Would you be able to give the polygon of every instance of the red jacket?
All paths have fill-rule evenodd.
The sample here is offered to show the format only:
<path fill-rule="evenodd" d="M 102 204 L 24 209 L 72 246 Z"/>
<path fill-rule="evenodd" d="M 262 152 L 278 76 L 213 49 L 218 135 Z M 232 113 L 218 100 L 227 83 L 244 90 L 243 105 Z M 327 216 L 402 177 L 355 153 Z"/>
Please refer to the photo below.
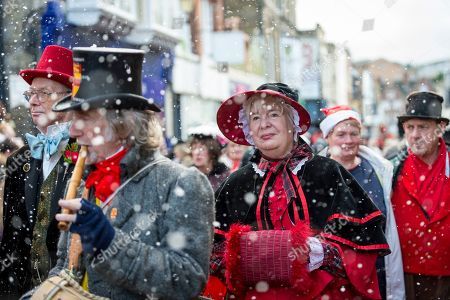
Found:
<path fill-rule="evenodd" d="M 450 218 L 449 214 L 450 206 L 450 178 L 444 174 L 448 172 L 450 156 L 442 146 L 440 151 L 445 151 L 447 155 L 445 167 L 441 172 L 445 177 L 439 205 L 434 213 L 430 217 L 426 213 L 421 204 L 423 195 L 416 194 L 411 187 L 412 183 L 404 179 L 405 167 L 400 171 L 398 180 L 394 187 L 392 202 L 398 230 L 402 252 L 404 271 L 407 273 L 437 276 L 441 275 L 450 276 Z M 405 164 L 411 163 L 409 157 L 405 160 Z"/>

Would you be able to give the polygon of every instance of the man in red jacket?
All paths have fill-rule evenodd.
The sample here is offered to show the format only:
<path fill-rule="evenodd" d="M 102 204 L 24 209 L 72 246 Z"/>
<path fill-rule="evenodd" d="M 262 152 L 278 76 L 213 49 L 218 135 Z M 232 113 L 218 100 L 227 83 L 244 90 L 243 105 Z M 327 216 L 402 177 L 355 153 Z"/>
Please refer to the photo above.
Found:
<path fill-rule="evenodd" d="M 431 92 L 414 92 L 407 97 L 406 114 L 398 117 L 404 129 L 408 148 L 399 154 L 394 160 L 395 165 L 392 202 L 397 223 L 403 258 L 407 299 L 450 299 L 450 294 L 450 169 L 449 165 L 450 155 L 442 137 L 445 127 L 450 120 L 441 116 L 443 98 L 438 94 Z"/>

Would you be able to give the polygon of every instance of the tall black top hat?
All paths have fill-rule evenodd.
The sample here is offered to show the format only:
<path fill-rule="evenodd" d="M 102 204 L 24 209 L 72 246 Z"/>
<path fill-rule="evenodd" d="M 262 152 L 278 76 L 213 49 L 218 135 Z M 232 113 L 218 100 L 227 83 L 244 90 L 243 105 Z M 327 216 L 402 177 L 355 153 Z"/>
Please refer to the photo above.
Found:
<path fill-rule="evenodd" d="M 142 110 L 152 110 L 158 112 L 161 110 L 151 100 L 147 99 L 142 96 L 142 85 L 141 80 L 144 51 L 133 49 L 111 48 L 93 48 L 78 47 L 73 49 L 73 57 L 74 79 L 72 90 L 72 95 L 64 98 L 53 106 L 53 111 L 59 112 L 73 110 L 88 110 L 96 108 Z"/>
<path fill-rule="evenodd" d="M 400 124 L 407 120 L 415 118 L 422 119 L 432 119 L 445 122 L 447 125 L 450 119 L 442 117 L 442 104 L 444 100 L 443 97 L 433 92 L 412 92 L 407 98 L 406 110 L 406 114 L 398 117 Z"/>

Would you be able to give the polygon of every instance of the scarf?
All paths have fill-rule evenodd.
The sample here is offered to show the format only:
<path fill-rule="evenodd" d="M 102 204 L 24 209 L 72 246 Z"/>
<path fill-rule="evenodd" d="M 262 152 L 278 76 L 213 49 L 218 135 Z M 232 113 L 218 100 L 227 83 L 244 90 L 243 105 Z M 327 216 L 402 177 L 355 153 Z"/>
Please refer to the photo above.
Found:
<path fill-rule="evenodd" d="M 420 204 L 429 217 L 432 218 L 439 208 L 444 206 L 442 202 L 445 198 L 443 194 L 445 189 L 446 176 L 445 175 L 446 161 L 448 153 L 447 152 L 444 140 L 440 138 L 439 153 L 438 157 L 431 167 L 425 163 L 418 157 L 408 150 L 409 155 L 405 161 L 402 173 L 403 178 L 402 181 L 406 189 Z"/>
<path fill-rule="evenodd" d="M 288 202 L 291 198 L 296 198 L 296 193 L 297 187 L 295 187 L 291 180 L 289 176 L 289 172 L 294 173 L 295 168 L 299 165 L 300 161 L 307 157 L 308 161 L 313 155 L 311 150 L 309 146 L 305 143 L 301 143 L 296 146 L 290 153 L 287 157 L 281 160 L 277 161 L 271 161 L 263 157 L 261 159 L 258 168 L 265 173 L 270 172 L 277 176 L 281 174 L 282 177 L 283 187 L 287 195 Z"/>
<path fill-rule="evenodd" d="M 123 158 L 127 152 L 127 149 L 123 149 L 109 158 L 94 165 L 94 170 L 90 172 L 86 180 L 86 188 L 89 189 L 94 186 L 94 195 L 103 203 L 120 185 L 120 163 Z"/>
<path fill-rule="evenodd" d="M 292 224 L 296 224 L 297 221 L 302 220 L 309 222 L 309 215 L 306 202 L 302 188 L 296 174 L 300 166 L 301 161 L 306 158 L 309 159 L 313 156 L 312 151 L 306 143 L 301 143 L 294 148 L 286 158 L 276 161 L 272 161 L 262 157 L 258 166 L 259 170 L 263 171 L 266 176 L 258 198 L 256 219 L 257 217 L 258 228 L 261 230 L 273 229 L 274 227 L 269 210 L 269 205 L 268 198 L 270 198 L 270 193 L 277 178 L 281 175 L 282 188 L 286 195 L 286 204 L 287 216 Z M 290 175 L 289 172 L 294 173 L 294 176 Z"/>

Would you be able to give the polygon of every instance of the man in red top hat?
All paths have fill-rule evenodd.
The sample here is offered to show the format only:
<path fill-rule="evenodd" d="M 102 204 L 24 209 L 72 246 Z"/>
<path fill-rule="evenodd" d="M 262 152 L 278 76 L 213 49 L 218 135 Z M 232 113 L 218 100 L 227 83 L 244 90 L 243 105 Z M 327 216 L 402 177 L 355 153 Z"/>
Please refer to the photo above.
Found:
<path fill-rule="evenodd" d="M 46 47 L 35 69 L 23 70 L 19 73 L 30 86 L 28 90 L 24 92 L 24 96 L 29 103 L 31 117 L 38 131 L 36 136 L 26 134 L 27 144 L 9 157 L 6 166 L 6 175 L 4 193 L 4 230 L 2 242 L 0 246 L 0 258 L 2 262 L 0 276 L 0 295 L 13 297 L 22 294 L 45 279 L 49 271 L 56 263 L 56 253 L 59 231 L 54 217 L 59 209 L 57 201 L 62 198 L 67 181 L 71 175 L 77 146 L 74 141 L 69 139 L 68 129 L 70 116 L 60 113 L 51 112 L 52 105 L 71 92 L 73 73 L 72 51 L 63 47 L 51 45 Z"/>
<path fill-rule="evenodd" d="M 450 299 L 450 168 L 449 164 L 450 156 L 442 137 L 445 127 L 450 120 L 441 116 L 443 97 L 433 92 L 414 92 L 407 97 L 406 114 L 398 117 L 404 129 L 408 148 L 400 153 L 394 160 L 394 173 L 392 202 L 397 223 L 402 253 L 406 292 L 407 299 Z"/>

